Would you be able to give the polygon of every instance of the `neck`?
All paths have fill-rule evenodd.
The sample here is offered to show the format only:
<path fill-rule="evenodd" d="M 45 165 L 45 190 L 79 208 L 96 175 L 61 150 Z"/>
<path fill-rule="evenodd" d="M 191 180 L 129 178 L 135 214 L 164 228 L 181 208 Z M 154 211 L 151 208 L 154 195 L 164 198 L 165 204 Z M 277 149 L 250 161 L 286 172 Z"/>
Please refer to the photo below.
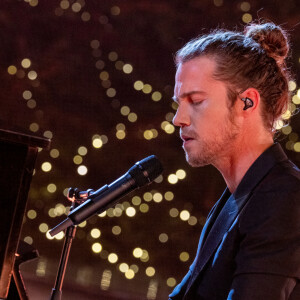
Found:
<path fill-rule="evenodd" d="M 219 170 L 223 177 L 231 193 L 234 193 L 239 184 L 247 171 L 257 158 L 268 148 L 273 144 L 273 139 L 271 137 L 262 141 L 258 141 L 255 143 L 244 140 L 239 146 L 234 148 L 234 152 L 224 157 L 213 165 Z"/>

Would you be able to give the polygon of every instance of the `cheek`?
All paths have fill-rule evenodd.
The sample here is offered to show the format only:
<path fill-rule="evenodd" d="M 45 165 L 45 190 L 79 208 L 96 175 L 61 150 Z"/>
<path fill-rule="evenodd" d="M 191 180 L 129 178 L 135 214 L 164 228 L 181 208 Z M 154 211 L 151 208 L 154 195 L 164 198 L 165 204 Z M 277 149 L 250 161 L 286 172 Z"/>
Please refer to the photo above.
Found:
<path fill-rule="evenodd" d="M 205 102 L 200 105 L 195 107 L 191 112 L 191 116 L 195 123 L 196 124 L 202 124 L 202 126 L 205 126 L 205 124 L 214 122 L 215 120 L 219 119 L 221 115 L 220 114 L 219 110 L 211 105 L 211 104 L 207 102 L 206 104 Z"/>
<path fill-rule="evenodd" d="M 194 129 L 203 136 L 206 135 L 216 136 L 221 131 L 227 126 L 229 118 L 228 119 L 228 114 L 225 114 L 224 111 L 217 108 L 213 108 L 215 109 L 208 109 L 199 111 L 196 113 L 194 112 L 191 117 L 192 121 L 192 124 L 194 124 Z"/>

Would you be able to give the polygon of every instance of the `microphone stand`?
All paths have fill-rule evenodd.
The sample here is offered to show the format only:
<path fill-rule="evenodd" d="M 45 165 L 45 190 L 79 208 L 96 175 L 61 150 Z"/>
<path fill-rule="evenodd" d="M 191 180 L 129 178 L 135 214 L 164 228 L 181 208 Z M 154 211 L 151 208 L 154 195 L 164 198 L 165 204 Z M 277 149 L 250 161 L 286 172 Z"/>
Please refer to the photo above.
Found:
<path fill-rule="evenodd" d="M 61 255 L 59 266 L 56 278 L 54 287 L 49 300 L 61 300 L 62 294 L 62 287 L 64 279 L 66 269 L 69 257 L 71 246 L 76 233 L 76 225 L 70 225 L 66 230 L 65 234 L 65 238 L 63 248 Z M 70 214 L 72 210 L 84 202 L 93 190 L 89 190 L 83 195 L 78 192 L 78 189 L 74 189 L 70 188 L 68 192 L 67 198 L 72 201 L 72 204 L 69 213 Z"/>

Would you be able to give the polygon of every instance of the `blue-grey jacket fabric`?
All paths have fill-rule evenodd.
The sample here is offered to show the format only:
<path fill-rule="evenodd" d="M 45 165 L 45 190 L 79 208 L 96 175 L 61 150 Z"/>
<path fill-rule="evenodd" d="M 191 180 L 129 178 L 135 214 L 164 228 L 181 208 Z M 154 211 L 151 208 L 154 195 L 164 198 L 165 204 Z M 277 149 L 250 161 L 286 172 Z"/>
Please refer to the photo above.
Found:
<path fill-rule="evenodd" d="M 287 157 L 279 144 L 274 144 L 263 153 L 253 164 L 246 173 L 235 192 L 231 194 L 227 188 L 209 214 L 201 234 L 196 257 L 185 277 L 169 296 L 173 300 L 183 299 L 188 300 L 270 300 L 300 300 L 300 171 Z"/>

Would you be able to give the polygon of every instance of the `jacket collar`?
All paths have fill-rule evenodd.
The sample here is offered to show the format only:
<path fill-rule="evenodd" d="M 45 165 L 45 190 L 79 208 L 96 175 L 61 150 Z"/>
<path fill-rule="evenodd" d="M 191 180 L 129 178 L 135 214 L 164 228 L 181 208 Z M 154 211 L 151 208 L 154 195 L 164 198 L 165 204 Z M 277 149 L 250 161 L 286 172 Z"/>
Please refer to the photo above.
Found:
<path fill-rule="evenodd" d="M 277 163 L 288 159 L 286 155 L 279 144 L 275 143 L 261 154 L 251 166 L 246 173 L 242 179 L 236 190 L 233 195 L 237 198 L 239 198 L 245 195 L 250 193 L 255 187 L 265 176 L 271 169 Z"/>

